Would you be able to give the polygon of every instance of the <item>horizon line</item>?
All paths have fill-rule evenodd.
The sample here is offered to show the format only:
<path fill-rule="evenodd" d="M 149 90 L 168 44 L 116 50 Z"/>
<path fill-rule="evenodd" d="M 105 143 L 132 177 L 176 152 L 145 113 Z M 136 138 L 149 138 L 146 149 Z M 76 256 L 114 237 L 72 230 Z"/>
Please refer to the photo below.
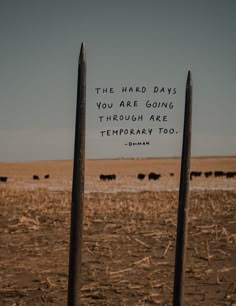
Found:
<path fill-rule="evenodd" d="M 111 158 L 113 157 L 105 158 L 88 158 L 84 159 L 87 161 L 91 160 L 134 160 L 161 159 L 181 159 L 181 156 L 160 156 L 158 157 L 117 157 Z M 25 163 L 44 162 L 52 162 L 69 161 L 73 161 L 73 159 L 41 159 L 43 160 L 37 159 L 39 160 L 25 160 L 19 161 L 21 160 L 9 161 L 0 161 L 0 163 Z M 222 158 L 236 158 L 236 155 L 198 155 L 196 156 L 191 156 L 191 159 L 203 159 Z"/>

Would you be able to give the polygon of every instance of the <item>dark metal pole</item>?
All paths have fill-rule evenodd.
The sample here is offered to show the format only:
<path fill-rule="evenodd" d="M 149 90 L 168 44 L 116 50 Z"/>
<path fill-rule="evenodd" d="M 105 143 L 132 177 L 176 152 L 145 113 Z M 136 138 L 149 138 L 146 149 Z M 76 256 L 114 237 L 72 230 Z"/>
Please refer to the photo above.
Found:
<path fill-rule="evenodd" d="M 68 293 L 68 306 L 76 306 L 80 305 L 81 277 L 81 264 L 82 242 L 83 220 L 84 188 L 85 158 L 85 119 L 86 97 L 86 66 L 84 45 L 82 43 L 79 57 L 78 76 L 77 99 L 75 133 L 74 154 L 73 177 L 72 193 L 71 214 L 70 248 L 69 263 Z"/>
<path fill-rule="evenodd" d="M 189 189 L 189 175 L 190 169 L 191 147 L 191 135 L 192 113 L 192 86 L 191 73 L 189 70 L 188 74 L 186 87 L 185 106 L 184 124 L 183 139 L 182 151 L 181 170 L 180 183 L 179 200 L 178 209 L 177 232 L 176 243 L 175 266 L 174 289 L 173 302 L 173 306 L 183 306 L 184 302 L 184 279 L 185 269 L 186 249 L 187 241 L 188 219 L 188 211 Z"/>

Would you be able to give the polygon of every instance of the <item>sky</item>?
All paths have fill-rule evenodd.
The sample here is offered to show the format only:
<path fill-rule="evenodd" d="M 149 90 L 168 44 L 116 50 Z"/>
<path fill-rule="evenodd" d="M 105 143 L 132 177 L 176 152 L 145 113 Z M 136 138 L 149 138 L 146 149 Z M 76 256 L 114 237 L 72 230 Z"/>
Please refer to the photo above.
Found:
<path fill-rule="evenodd" d="M 18 161 L 73 159 L 73 153 L 77 84 L 78 59 L 81 42 L 85 43 L 87 69 L 86 112 L 86 158 L 131 158 L 154 157 L 181 157 L 184 113 L 185 89 L 188 70 L 191 71 L 193 83 L 192 156 L 236 156 L 236 95 L 235 91 L 236 17 L 236 2 L 232 0 L 197 0 L 164 1 L 156 0 L 139 1 L 141 0 L 120 1 L 104 0 L 97 1 L 27 0 L 0 0 L 0 162 Z M 157 107 L 158 103 L 166 103 L 161 106 Z"/>

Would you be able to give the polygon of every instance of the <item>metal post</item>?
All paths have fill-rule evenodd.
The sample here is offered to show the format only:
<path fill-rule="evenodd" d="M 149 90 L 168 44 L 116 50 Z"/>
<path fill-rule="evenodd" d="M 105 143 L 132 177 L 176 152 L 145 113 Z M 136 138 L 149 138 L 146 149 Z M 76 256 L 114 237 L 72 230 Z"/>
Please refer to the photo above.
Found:
<path fill-rule="evenodd" d="M 177 231 L 176 243 L 175 266 L 174 289 L 173 302 L 173 306 L 183 306 L 184 302 L 184 281 L 185 267 L 186 249 L 187 241 L 188 219 L 188 210 L 189 188 L 189 175 L 190 169 L 191 147 L 191 135 L 192 113 L 192 86 L 191 73 L 189 70 L 188 74 L 186 87 L 185 106 L 184 124 L 183 139 L 182 151 L 181 170 L 180 185 L 179 198 L 178 210 Z"/>
<path fill-rule="evenodd" d="M 83 220 L 84 188 L 85 143 L 85 119 L 86 97 L 86 71 L 85 50 L 82 42 L 79 59 L 78 76 L 77 99 L 75 133 L 74 154 L 73 177 L 72 193 L 71 214 L 70 246 L 69 263 L 68 293 L 68 306 L 76 306 L 80 305 L 81 277 L 81 264 L 82 242 Z"/>

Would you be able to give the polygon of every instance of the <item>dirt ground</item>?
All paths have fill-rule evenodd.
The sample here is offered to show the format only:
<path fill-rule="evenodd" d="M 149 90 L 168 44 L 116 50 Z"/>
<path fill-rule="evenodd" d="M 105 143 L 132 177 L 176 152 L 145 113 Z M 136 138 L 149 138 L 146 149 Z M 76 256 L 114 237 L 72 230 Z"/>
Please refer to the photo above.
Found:
<path fill-rule="evenodd" d="M 82 255 L 83 260 L 82 271 L 82 292 L 81 297 L 82 305 L 118 305 L 122 306 L 145 305 L 172 305 L 177 208 L 178 202 L 179 167 L 181 162 L 177 159 L 155 160 L 96 161 L 88 161 L 86 165 L 86 188 L 84 214 L 84 233 Z M 8 183 L 0 183 L 0 235 L 1 239 L 0 250 L 0 305 L 66 305 L 67 295 L 68 259 L 69 241 L 72 163 L 68 161 L 56 162 L 8 163 L 0 164 L 0 176 L 9 176 Z M 208 178 L 200 177 L 191 181 L 191 188 L 189 208 L 189 222 L 185 290 L 185 306 L 200 306 L 236 305 L 236 178 Z M 236 158 L 196 159 L 192 161 L 192 170 L 207 171 L 236 171 Z M 151 171 L 161 173 L 162 177 L 158 181 L 150 182 L 146 179 L 141 182 L 136 179 L 136 173 L 147 173 Z M 107 174 L 116 173 L 117 179 L 111 182 L 103 182 L 99 180 L 100 173 Z M 35 183 L 32 179 L 33 174 L 39 175 L 41 179 Z M 43 178 L 44 174 L 50 174 L 48 181 Z M 174 172 L 174 177 L 170 176 L 169 172 Z"/>

